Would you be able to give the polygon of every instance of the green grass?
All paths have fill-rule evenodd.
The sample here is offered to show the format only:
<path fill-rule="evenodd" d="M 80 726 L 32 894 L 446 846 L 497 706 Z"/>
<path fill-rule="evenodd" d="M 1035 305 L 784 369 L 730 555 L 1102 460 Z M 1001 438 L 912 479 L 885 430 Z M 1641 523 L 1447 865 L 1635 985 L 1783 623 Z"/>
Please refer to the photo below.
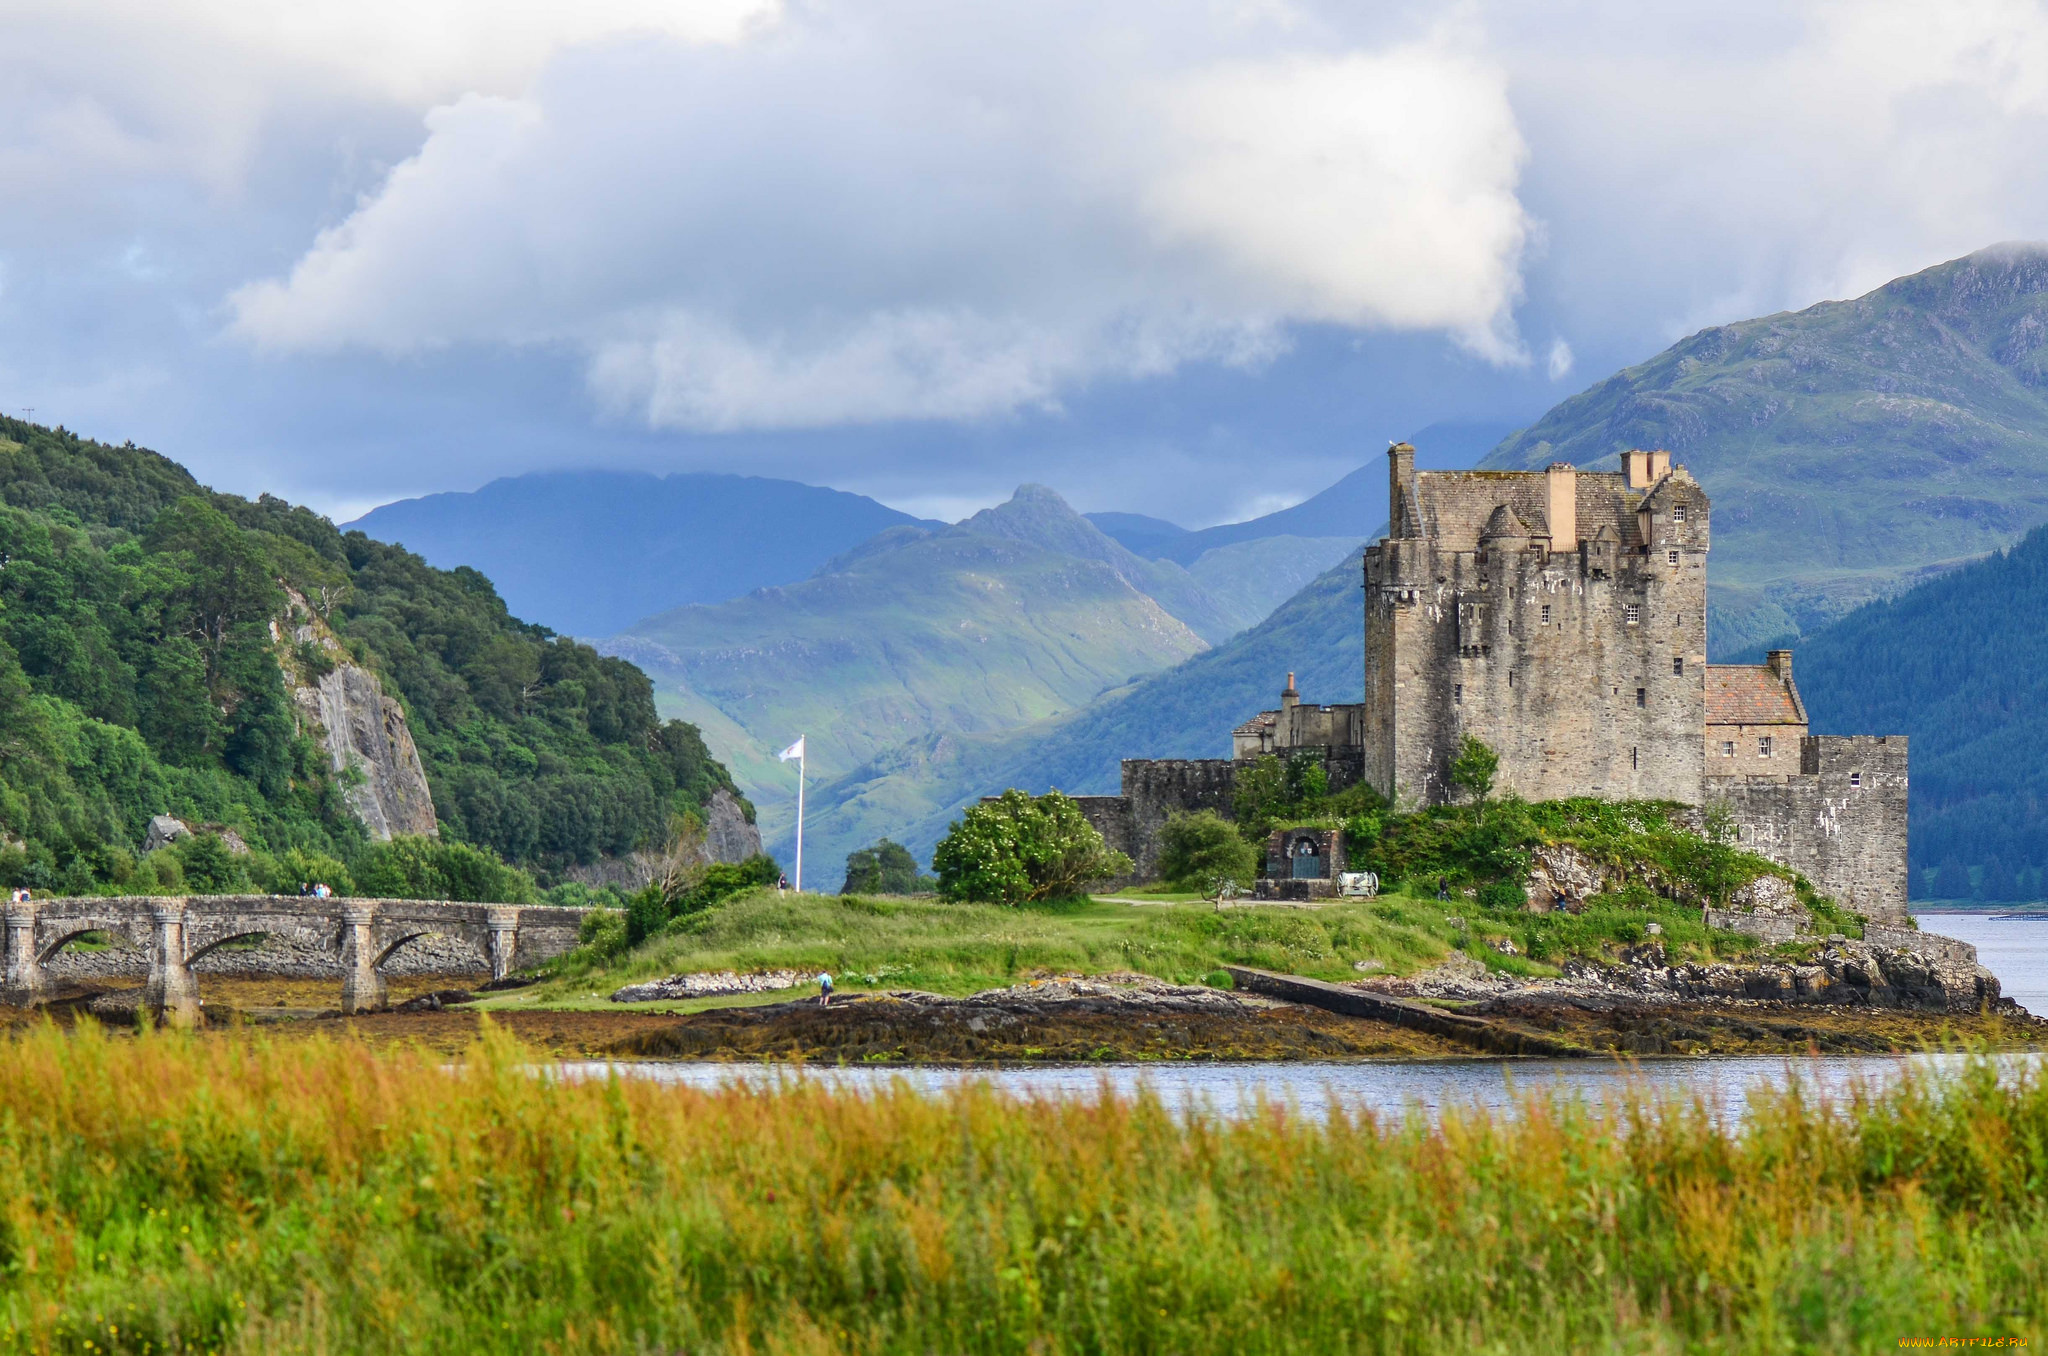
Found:
<path fill-rule="evenodd" d="M 877 898 L 778 893 L 765 889 L 688 917 L 628 955 L 607 959 L 579 951 L 550 966 L 542 984 L 491 1000 L 495 1006 L 609 1007 L 603 996 L 626 984 L 687 972 L 829 971 L 841 991 L 910 989 L 962 995 L 1049 973 L 1138 972 L 1176 983 L 1203 983 L 1227 963 L 1333 980 L 1357 978 L 1357 962 L 1374 962 L 1376 973 L 1406 974 L 1440 961 L 1452 948 L 1464 948 L 1490 968 L 1527 976 L 1555 975 L 1560 961 L 1646 940 L 1648 922 L 1662 924 L 1667 951 L 1680 958 L 1711 959 L 1746 954 L 1756 946 L 1751 938 L 1705 930 L 1698 911 L 1650 896 L 1595 899 L 1581 915 L 1492 911 L 1461 897 L 1446 903 L 1404 895 L 1335 903 L 1325 908 L 1233 907 L 1170 900 L 1137 906 L 1100 900 L 1014 907 L 943 902 L 934 898 Z M 1518 955 L 1503 955 L 1487 943 L 1503 937 L 1514 942 Z"/>
<path fill-rule="evenodd" d="M 1603 1108 L 1535 1093 L 1511 1115 L 1449 1109 L 1437 1122 L 1352 1114 L 1181 1118 L 1148 1097 L 1016 1098 L 980 1084 L 932 1097 L 899 1086 L 862 1096 L 804 1084 L 695 1091 L 636 1081 L 560 1083 L 532 1074 L 533 1053 L 489 1031 L 465 1059 L 324 1040 L 67 1034 L 45 1024 L 15 1040 L 0 1063 L 0 1352 L 817 1353 L 1876 1352 L 1919 1338 L 2043 1338 L 2048 1319 L 2048 1086 L 2036 1070 L 2001 1078 L 1984 1060 L 1943 1081 L 1922 1075 L 1824 1107 L 1795 1095 L 1759 1093 L 1741 1118 L 1643 1094 Z"/>

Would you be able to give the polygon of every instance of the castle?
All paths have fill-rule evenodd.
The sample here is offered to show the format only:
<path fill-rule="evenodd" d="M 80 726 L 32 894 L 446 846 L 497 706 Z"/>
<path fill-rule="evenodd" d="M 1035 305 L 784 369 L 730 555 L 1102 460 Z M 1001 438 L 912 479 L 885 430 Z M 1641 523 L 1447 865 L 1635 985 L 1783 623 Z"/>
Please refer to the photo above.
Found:
<path fill-rule="evenodd" d="M 1764 665 L 1709 665 L 1705 650 L 1711 504 L 1698 482 L 1663 451 L 1628 451 L 1619 472 L 1585 472 L 1560 462 L 1544 472 L 1416 472 L 1411 445 L 1389 448 L 1389 535 L 1364 551 L 1364 702 L 1329 706 L 1302 704 L 1290 675 L 1279 705 L 1233 730 L 1231 759 L 1123 761 L 1121 796 L 1079 798 L 1091 821 L 1148 876 L 1157 868 L 1157 831 L 1172 810 L 1211 808 L 1229 814 L 1237 768 L 1266 754 L 1319 758 L 1332 790 L 1364 781 L 1399 806 L 1450 800 L 1449 763 L 1464 735 L 1477 736 L 1500 755 L 1495 788 L 1535 801 L 1580 796 L 1727 805 L 1741 845 L 1800 872 L 1840 903 L 1883 922 L 1907 918 L 1907 740 L 1902 736 L 1811 736 L 1788 650 L 1773 651 Z"/>

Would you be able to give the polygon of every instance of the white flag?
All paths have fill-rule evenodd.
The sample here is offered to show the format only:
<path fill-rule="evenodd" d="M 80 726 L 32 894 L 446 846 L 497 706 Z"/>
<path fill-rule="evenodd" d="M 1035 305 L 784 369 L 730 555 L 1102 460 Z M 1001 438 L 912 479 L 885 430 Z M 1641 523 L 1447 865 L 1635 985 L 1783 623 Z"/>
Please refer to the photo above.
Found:
<path fill-rule="evenodd" d="M 779 761 L 788 761 L 794 759 L 802 759 L 805 755 L 805 741 L 802 736 L 778 755 Z"/>

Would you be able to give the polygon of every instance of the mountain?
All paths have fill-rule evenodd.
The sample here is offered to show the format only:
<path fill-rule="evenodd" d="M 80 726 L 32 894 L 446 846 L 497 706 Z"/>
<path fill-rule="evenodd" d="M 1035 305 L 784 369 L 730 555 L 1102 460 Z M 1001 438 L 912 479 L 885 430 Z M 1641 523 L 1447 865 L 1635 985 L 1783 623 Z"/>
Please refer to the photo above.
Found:
<path fill-rule="evenodd" d="M 1086 515 L 1102 530 L 1139 555 L 1169 560 L 1192 567 L 1205 553 L 1238 543 L 1281 537 L 1362 542 L 1383 527 L 1387 517 L 1387 476 L 1384 458 L 1372 454 L 1360 468 L 1291 507 L 1248 520 L 1193 531 L 1146 515 L 1107 512 Z M 1464 469 L 1472 466 L 1515 427 L 1495 420 L 1435 423 L 1409 439 L 1417 448 L 1417 469 Z"/>
<path fill-rule="evenodd" d="M 1800 642 L 1794 669 L 1817 733 L 1905 732 L 1911 743 L 1911 852 L 1917 896 L 1967 898 L 1975 884 L 1991 900 L 2039 899 L 2048 894 L 2048 599 L 2048 529 L 2035 529 L 2014 546 L 1885 601 L 1869 604 Z"/>
<path fill-rule="evenodd" d="M 346 525 L 376 540 L 404 545 L 438 568 L 473 567 L 490 577 L 512 611 L 560 632 L 590 637 L 610 635 L 651 614 L 684 604 L 720 602 L 760 588 L 803 580 L 829 559 L 890 527 L 919 521 L 860 495 L 787 481 L 732 475 L 580 471 L 540 473 L 496 480 L 473 492 L 436 494 L 385 505 Z"/>
<path fill-rule="evenodd" d="M 994 731 L 1032 723 L 1086 704 L 1101 694 L 1207 648 L 1200 630 L 1221 637 L 1240 625 L 1178 565 L 1138 558 L 1111 540 L 1044 487 L 1026 486 L 1009 502 L 939 531 L 899 525 L 837 558 L 809 579 L 718 604 L 678 608 L 647 619 L 604 645 L 653 674 L 665 710 L 699 724 L 780 835 L 794 823 L 794 768 L 777 764 L 772 753 L 804 734 L 813 776 L 827 781 L 867 762 L 889 747 L 931 735 Z"/>
<path fill-rule="evenodd" d="M 1710 650 L 1716 657 L 1823 626 L 1859 605 L 2007 544 L 2048 518 L 2048 246 L 2007 243 L 1898 279 L 1862 297 L 1701 331 L 1566 401 L 1488 455 L 1487 468 L 1536 469 L 1555 461 L 1608 469 L 1628 447 L 1669 448 L 1715 498 Z"/>
<path fill-rule="evenodd" d="M 1275 706 L 1290 670 L 1306 699 L 1324 704 L 1362 700 L 1361 550 L 1354 550 L 1264 620 L 1222 645 L 1101 697 L 1080 710 L 1005 731 L 970 734 L 937 731 L 884 750 L 876 758 L 812 792 L 807 819 L 806 852 L 824 879 L 834 879 L 847 853 L 886 834 L 925 859 L 951 820 L 980 796 L 1014 786 L 1038 792 L 1055 786 L 1073 793 L 1115 792 L 1119 784 L 1119 761 L 1126 757 L 1228 757 L 1231 730 L 1256 711 Z"/>
<path fill-rule="evenodd" d="M 547 872 L 627 852 L 665 834 L 672 812 L 704 808 L 733 782 L 690 726 L 657 720 L 650 681 L 632 666 L 513 618 L 486 578 L 470 568 L 449 572 L 267 495 L 255 501 L 209 491 L 173 461 L 141 448 L 100 444 L 68 432 L 0 418 L 0 831 L 0 882 L 69 893 L 180 886 L 138 855 L 153 815 L 231 828 L 262 857 L 298 852 L 358 861 L 374 832 L 429 830 Z"/>

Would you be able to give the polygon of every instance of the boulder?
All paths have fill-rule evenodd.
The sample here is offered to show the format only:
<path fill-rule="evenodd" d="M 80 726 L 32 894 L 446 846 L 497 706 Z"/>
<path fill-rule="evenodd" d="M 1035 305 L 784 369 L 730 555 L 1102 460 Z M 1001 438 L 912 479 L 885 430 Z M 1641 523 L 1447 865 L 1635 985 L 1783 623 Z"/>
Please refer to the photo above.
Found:
<path fill-rule="evenodd" d="M 1561 907 L 1576 913 L 1588 897 L 1601 892 L 1607 885 L 1606 871 L 1599 863 L 1569 845 L 1553 844 L 1535 848 L 1531 869 L 1524 886 L 1530 912 L 1548 912 Z"/>
<path fill-rule="evenodd" d="M 150 819 L 143 844 L 144 852 L 153 852 L 181 839 L 193 836 L 190 827 L 181 821 L 163 813 Z"/>

